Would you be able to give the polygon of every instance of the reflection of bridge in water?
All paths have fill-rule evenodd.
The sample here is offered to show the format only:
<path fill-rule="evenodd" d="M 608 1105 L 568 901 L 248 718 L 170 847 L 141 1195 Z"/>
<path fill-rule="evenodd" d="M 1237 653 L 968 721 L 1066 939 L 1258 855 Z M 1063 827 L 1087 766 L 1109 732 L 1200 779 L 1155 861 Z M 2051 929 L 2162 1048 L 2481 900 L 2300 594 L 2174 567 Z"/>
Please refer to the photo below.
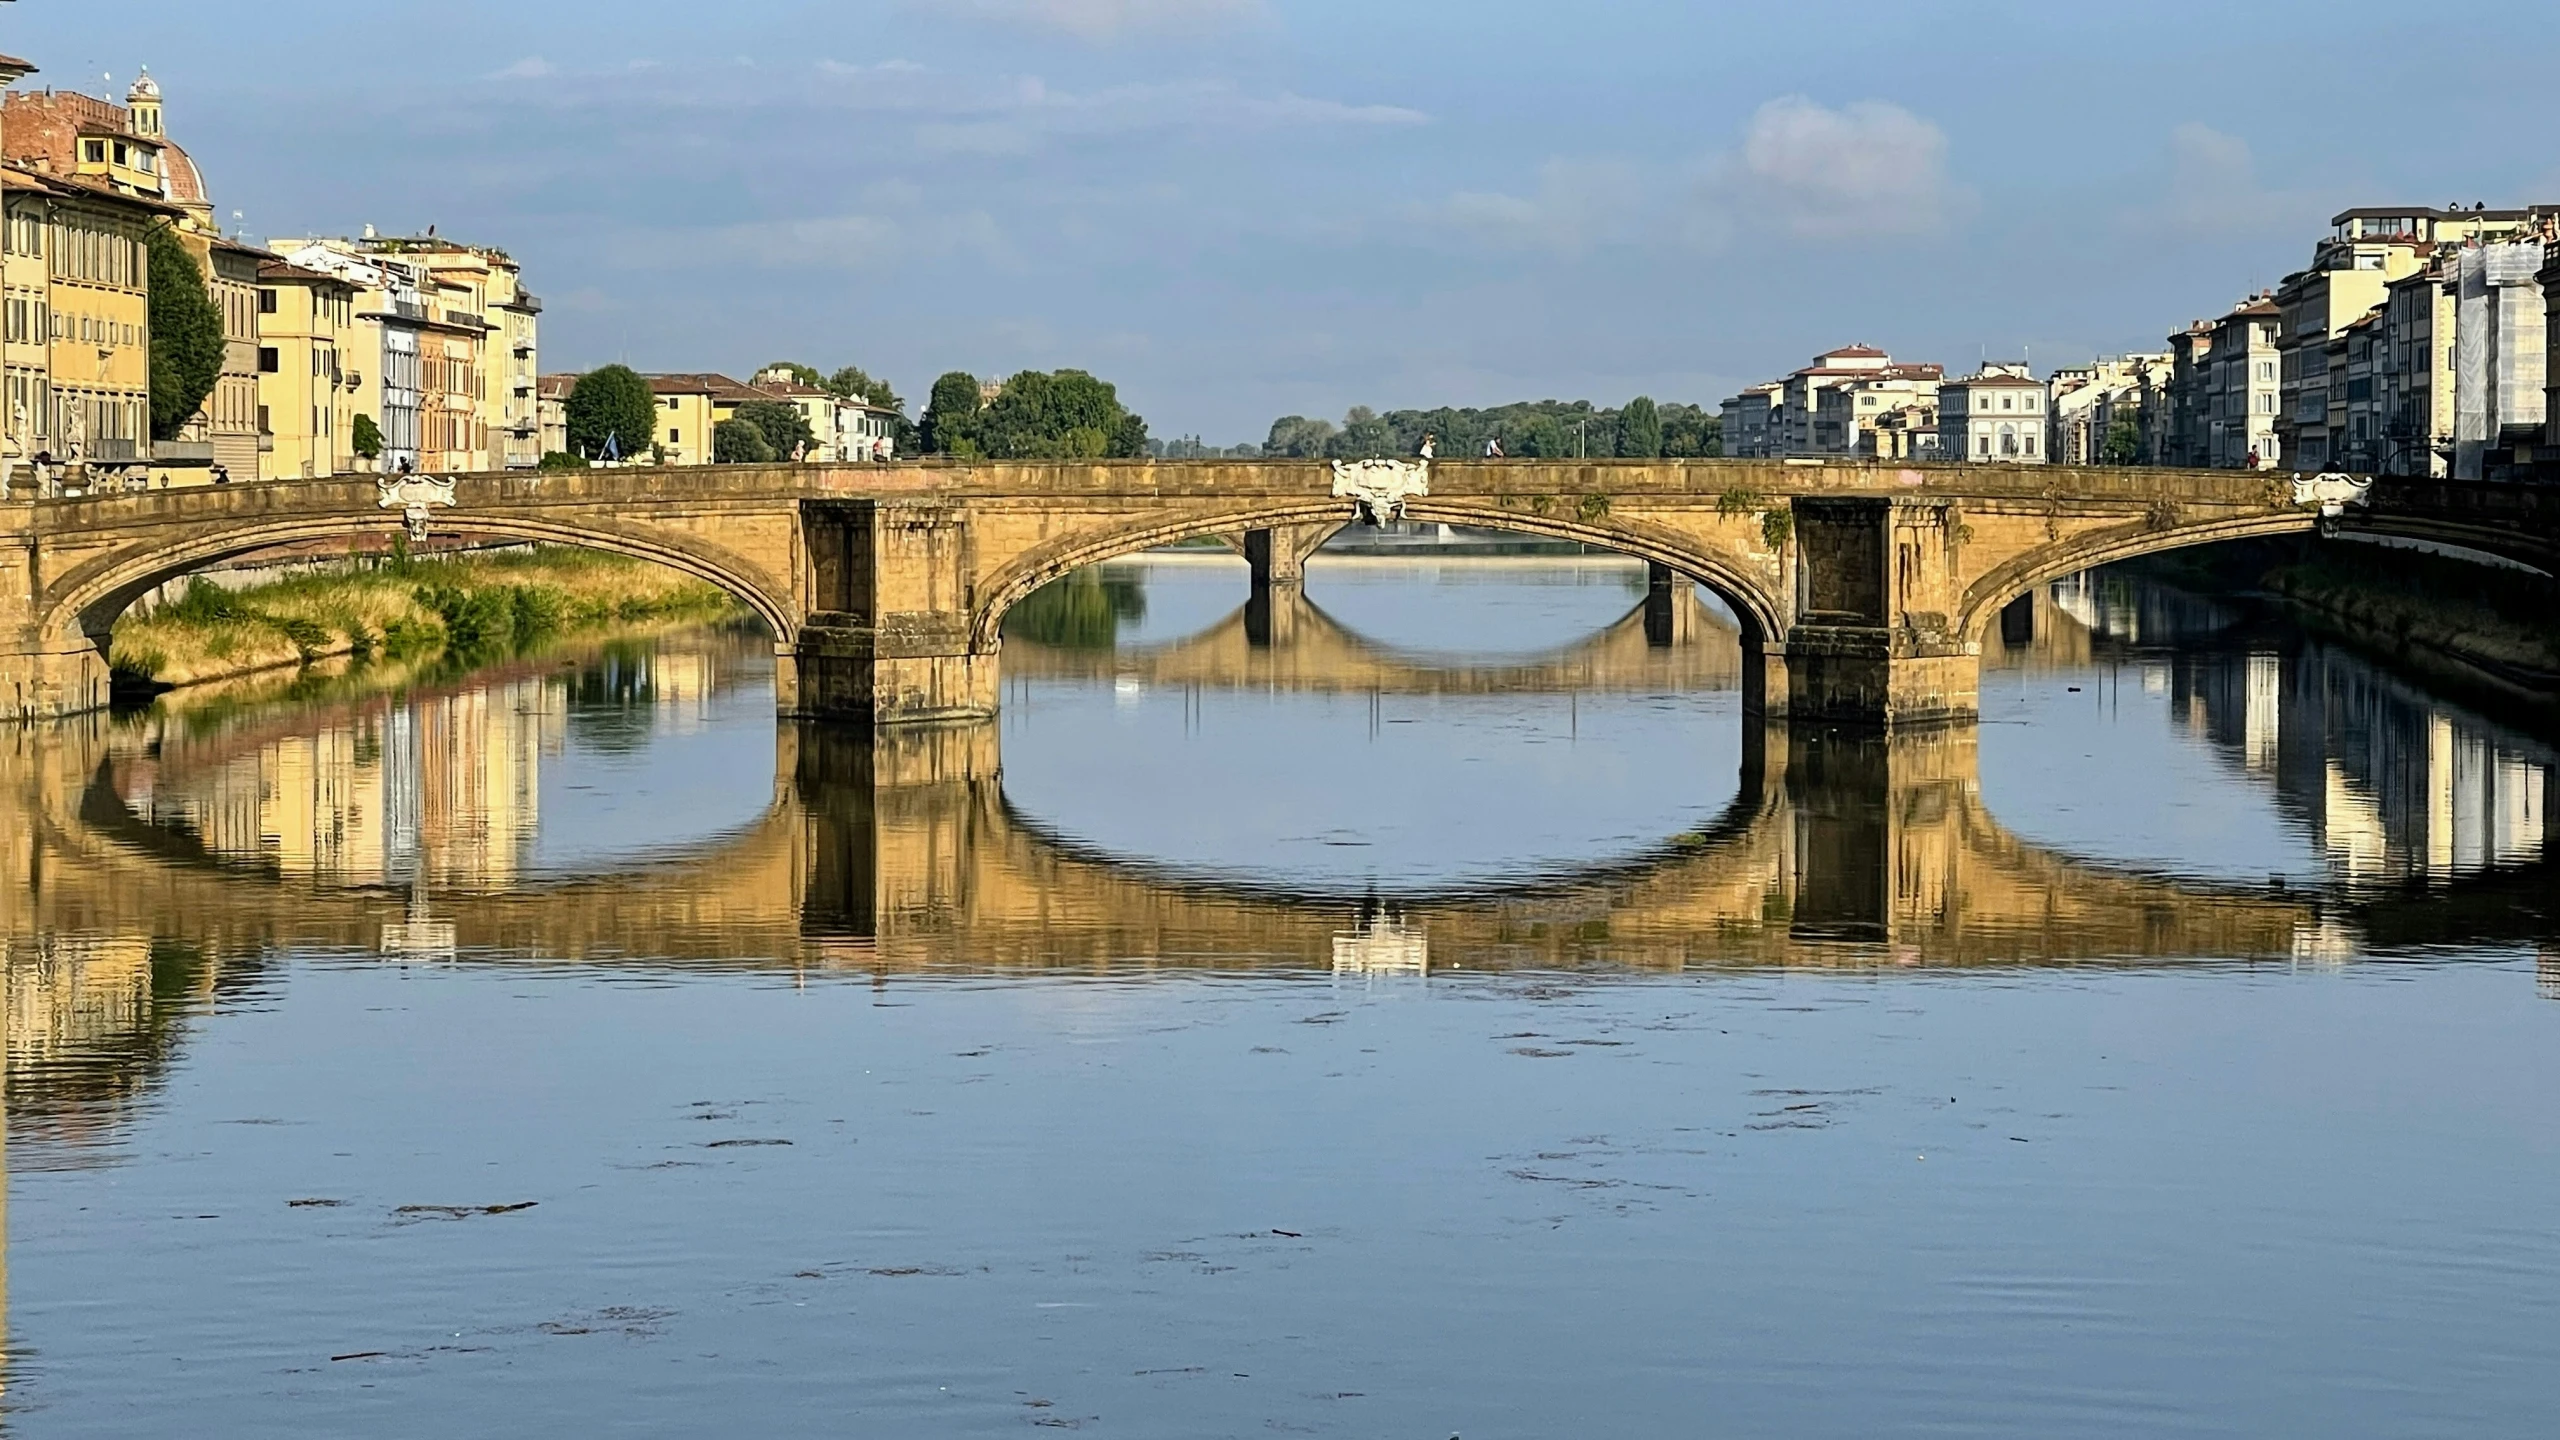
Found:
<path fill-rule="evenodd" d="M 24 818 L 10 836 L 12 946 L 43 945 L 47 936 L 120 936 L 237 956 L 286 947 L 888 969 L 1141 965 L 1329 966 L 1376 937 L 1464 965 L 1903 963 L 1988 964 L 2082 959 L 2289 955 L 2330 941 L 2308 898 L 2178 882 L 2083 865 L 2016 840 L 1982 809 L 1970 730 L 1885 739 L 1754 728 L 1738 797 L 1719 823 L 1635 857 L 1549 882 L 1416 896 L 1382 907 L 1357 896 L 1183 880 L 1058 841 L 1014 813 L 1001 794 L 995 726 L 865 733 L 805 727 L 780 731 L 772 805 L 758 822 L 691 857 L 607 876 L 420 893 L 267 875 L 213 855 L 192 837 L 137 819 L 124 796 L 145 756 L 102 723 L 81 722 L 9 749 L 9 794 Z"/>
<path fill-rule="evenodd" d="M 1393 899 L 1190 879 L 1061 840 L 1005 801 L 995 726 L 781 729 L 769 792 L 749 822 L 682 857 L 550 880 L 522 865 L 535 766 L 558 738 L 570 678 L 537 664 L 440 692 L 192 730 L 181 718 L 136 728 L 93 718 L 0 735 L 0 861 L 10 1069 L 43 1077 L 17 1093 L 17 1132 L 72 1140 L 106 1125 L 175 1044 L 174 1018 L 253 978 L 278 952 L 301 947 L 428 962 L 546 960 L 874 973 L 1083 969 L 1345 969 L 1965 965 L 2337 956 L 2379 944 L 2528 943 L 2560 935 L 2549 862 L 2511 825 L 2475 860 L 2530 863 L 2464 879 L 2420 864 L 2381 872 L 2435 881 L 2426 890 L 2341 897 L 2180 879 L 2091 864 L 2011 835 L 1980 802 L 1970 728 L 1880 736 L 1746 722 L 1739 794 L 1714 825 L 1573 875 Z M 2547 808 L 2554 767 L 2354 675 L 2344 659 L 2290 656 L 2270 686 L 2263 662 L 2204 647 L 2130 659 L 2161 673 L 2181 720 L 2296 807 L 2318 796 L 2327 848 L 2365 796 L 2398 855 L 2446 852 L 2436 819 L 2477 814 L 2461 784 L 2538 782 Z M 1120 656 L 1018 646 L 1019 665 L 1055 675 L 1137 673 L 1157 684 L 1464 691 L 1728 687 L 1737 645 L 1703 608 L 1667 635 L 1651 599 L 1585 642 L 1519 663 L 1444 669 L 1365 640 L 1302 600 L 1281 615 L 1276 644 L 1253 638 L 1242 611 L 1184 640 Z M 658 655 L 637 697 L 662 728 L 700 724 L 708 694 L 743 682 L 714 657 Z M 2121 638 L 2047 595 L 2006 663 L 2107 663 Z M 2401 793 L 2361 756 L 2453 756 L 2426 788 Z M 367 805 L 414 810 L 407 841 L 360 833 Z M 2453 742 L 2376 741 L 2408 730 Z"/>

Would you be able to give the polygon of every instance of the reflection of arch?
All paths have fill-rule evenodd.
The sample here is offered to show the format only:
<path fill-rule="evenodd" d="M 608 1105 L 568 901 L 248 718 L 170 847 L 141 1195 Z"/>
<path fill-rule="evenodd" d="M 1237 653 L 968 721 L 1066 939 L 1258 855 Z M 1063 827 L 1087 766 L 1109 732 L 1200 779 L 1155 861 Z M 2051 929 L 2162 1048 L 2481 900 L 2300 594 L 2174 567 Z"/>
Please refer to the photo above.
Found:
<path fill-rule="evenodd" d="M 104 649 L 114 621 L 134 600 L 174 578 L 232 559 L 306 541 L 342 542 L 353 534 L 395 534 L 404 528 L 397 512 L 377 516 L 312 516 L 189 531 L 174 539 L 110 551 L 80 563 L 51 585 L 38 627 L 51 633 L 72 624 Z M 488 512 L 471 516 L 466 533 L 495 539 L 563 545 L 624 555 L 661 564 L 710 583 L 752 608 L 777 638 L 794 634 L 798 619 L 788 583 L 742 555 L 695 535 L 591 517 L 565 522 Z"/>
<path fill-rule="evenodd" d="M 1016 637 L 1007 640 L 1007 670 L 1016 677 L 1124 677 L 1159 686 L 1185 685 L 1395 693 L 1541 693 L 1629 688 L 1696 690 L 1736 690 L 1741 682 L 1740 649 L 1729 624 L 1685 591 L 1676 599 L 1692 608 L 1674 632 L 1687 637 L 1661 644 L 1649 630 L 1650 602 L 1639 602 L 1624 616 L 1586 638 L 1537 654 L 1496 661 L 1412 653 L 1360 635 L 1295 588 L 1273 591 L 1268 626 L 1259 640 L 1250 604 L 1187 638 L 1146 646 L 1105 650 L 1064 649 Z"/>
<path fill-rule="evenodd" d="M 1074 534 L 1033 547 L 989 576 L 979 590 L 968 630 L 972 649 L 985 654 L 996 648 L 1005 611 L 1038 588 L 1082 568 L 1126 554 L 1191 539 L 1291 525 L 1338 524 L 1352 518 L 1348 501 L 1270 502 L 1248 509 L 1147 519 Z M 1479 527 L 1493 525 L 1507 531 L 1586 544 L 1665 566 L 1710 588 L 1740 620 L 1746 642 L 1757 646 L 1785 633 L 1785 607 L 1766 582 L 1668 527 L 1635 520 L 1512 511 L 1489 517 L 1480 504 L 1450 504 L 1419 497 L 1407 502 L 1406 513 L 1412 520 Z"/>

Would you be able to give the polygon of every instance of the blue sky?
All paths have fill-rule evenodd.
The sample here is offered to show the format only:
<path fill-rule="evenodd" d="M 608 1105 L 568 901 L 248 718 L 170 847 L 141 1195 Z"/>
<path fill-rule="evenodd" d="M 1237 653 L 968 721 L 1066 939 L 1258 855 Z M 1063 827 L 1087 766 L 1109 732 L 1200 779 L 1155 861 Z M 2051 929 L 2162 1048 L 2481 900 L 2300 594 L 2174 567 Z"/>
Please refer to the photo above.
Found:
<path fill-rule="evenodd" d="M 148 63 L 167 89 L 170 126 L 251 236 L 423 228 L 509 247 L 545 298 L 544 365 L 744 370 L 778 356 L 863 365 L 917 400 L 936 373 L 1083 366 L 1114 380 L 1159 433 L 1257 440 L 1275 415 L 1548 397 L 1714 399 L 1853 339 L 1952 365 L 2027 351 L 2039 365 L 2142 347 L 2299 265 L 2330 212 L 2352 203 L 2560 200 L 2560 144 L 2536 85 L 2560 57 L 2548 6 L 2486 2 L 2447 12 L 2354 0 L 2152 0 L 2141 6 L 1470 0 L 447 0 L 21 1 L 0 9 L 0 48 L 44 67 L 33 83 L 92 89 Z"/>

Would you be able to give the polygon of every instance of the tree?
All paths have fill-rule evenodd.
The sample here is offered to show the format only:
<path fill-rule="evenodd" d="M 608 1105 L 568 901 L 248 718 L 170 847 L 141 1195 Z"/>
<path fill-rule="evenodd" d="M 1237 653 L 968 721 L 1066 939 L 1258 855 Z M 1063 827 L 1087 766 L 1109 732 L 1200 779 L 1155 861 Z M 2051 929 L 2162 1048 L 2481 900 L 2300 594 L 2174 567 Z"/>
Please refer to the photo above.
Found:
<path fill-rule="evenodd" d="M 170 228 L 161 225 L 147 231 L 150 350 L 151 437 L 155 440 L 173 440 L 196 415 L 219 380 L 226 347 L 222 315 L 209 293 L 204 272 Z"/>
<path fill-rule="evenodd" d="M 859 367 L 849 365 L 841 368 L 823 382 L 825 388 L 843 399 L 858 399 L 892 410 L 903 410 L 904 402 L 885 381 L 873 378 Z"/>
<path fill-rule="evenodd" d="M 1664 428 L 1655 402 L 1648 396 L 1639 396 L 1629 402 L 1618 415 L 1616 453 L 1622 458 L 1659 458 L 1664 452 Z"/>
<path fill-rule="evenodd" d="M 816 436 L 805 414 L 798 406 L 782 401 L 761 400 L 747 402 L 737 407 L 733 422 L 751 425 L 761 436 L 769 452 L 768 459 L 788 458 L 796 447 L 816 447 Z"/>
<path fill-rule="evenodd" d="M 354 417 L 351 434 L 351 447 L 358 457 L 370 461 L 379 459 L 384 448 L 384 439 L 378 426 L 370 415 L 359 414 Z"/>
<path fill-rule="evenodd" d="M 594 458 L 606 458 L 609 447 L 620 459 L 631 460 L 654 449 L 658 410 L 656 398 L 647 381 L 628 367 L 616 363 L 579 377 L 565 405 L 567 438 L 573 451 Z"/>
<path fill-rule="evenodd" d="M 1136 457 L 1146 454 L 1146 424 L 1120 404 L 1114 387 L 1084 371 L 1068 369 L 1049 373 L 1025 370 L 1009 379 L 1000 393 L 974 417 L 971 437 L 985 456 L 1004 459 Z"/>
<path fill-rule="evenodd" d="M 713 432 L 713 461 L 719 464 L 768 463 L 778 458 L 763 433 L 754 423 L 743 418 L 734 418 L 715 425 Z"/>
<path fill-rule="evenodd" d="M 1337 434 L 1332 422 L 1291 415 L 1274 422 L 1263 447 L 1263 454 L 1273 457 L 1315 458 L 1326 456 L 1329 444 Z"/>
<path fill-rule="evenodd" d="M 1542 414 L 1533 417 L 1517 430 L 1516 447 L 1520 454 L 1536 458 L 1565 458 L 1571 454 L 1575 446 L 1575 439 L 1554 415 Z"/>
<path fill-rule="evenodd" d="M 972 375 L 957 371 L 944 374 L 933 383 L 922 421 L 920 441 L 925 453 L 973 456 L 980 453 L 972 435 L 982 406 L 980 382 Z"/>
<path fill-rule="evenodd" d="M 2113 420 L 2103 446 L 2101 456 L 2102 463 L 2114 465 L 2131 465 L 2137 462 L 2141 447 L 2140 429 L 2136 421 L 2129 415 Z"/>

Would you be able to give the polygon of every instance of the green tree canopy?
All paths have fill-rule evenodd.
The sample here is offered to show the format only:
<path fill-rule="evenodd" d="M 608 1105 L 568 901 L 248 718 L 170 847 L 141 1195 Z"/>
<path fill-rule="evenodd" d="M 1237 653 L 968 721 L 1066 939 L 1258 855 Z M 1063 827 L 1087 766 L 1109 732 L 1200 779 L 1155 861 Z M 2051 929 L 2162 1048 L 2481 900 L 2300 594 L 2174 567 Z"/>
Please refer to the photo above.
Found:
<path fill-rule="evenodd" d="M 1629 402 L 1619 414 L 1615 449 L 1618 456 L 1625 458 L 1655 458 L 1662 455 L 1664 435 L 1662 422 L 1656 404 L 1650 397 L 1639 396 Z"/>
<path fill-rule="evenodd" d="M 920 440 L 925 453 L 967 456 L 980 454 L 971 434 L 982 405 L 980 384 L 974 376 L 956 371 L 945 373 L 934 382 L 922 420 Z"/>
<path fill-rule="evenodd" d="M 657 401 L 647 381 L 627 366 L 616 364 L 585 374 L 577 380 L 565 405 L 567 438 L 573 451 L 591 458 L 605 458 L 609 440 L 617 446 L 619 457 L 628 460 L 648 454 L 654 445 L 657 425 Z"/>
<path fill-rule="evenodd" d="M 370 415 L 359 414 L 354 417 L 351 435 L 351 448 L 358 457 L 368 460 L 378 459 L 384 448 L 384 439 L 378 426 Z"/>
<path fill-rule="evenodd" d="M 713 431 L 713 461 L 720 464 L 765 463 L 775 460 L 777 455 L 758 426 L 742 416 L 716 424 Z"/>
<path fill-rule="evenodd" d="M 226 346 L 222 317 L 209 292 L 204 271 L 168 226 L 157 226 L 146 232 L 149 294 L 151 433 L 154 440 L 173 440 L 196 415 L 219 380 Z"/>
<path fill-rule="evenodd" d="M 782 401 L 760 400 L 743 403 L 737 408 L 732 423 L 745 423 L 758 431 L 770 453 L 768 459 L 788 458 L 796 446 L 816 446 L 816 436 L 805 414 L 798 406 Z"/>
<path fill-rule="evenodd" d="M 2101 459 L 2103 463 L 2114 465 L 2131 465 L 2137 463 L 2141 448 L 2141 431 L 2136 421 L 2131 416 L 2122 416 L 2113 421 L 2103 444 Z"/>
<path fill-rule="evenodd" d="M 1582 401 L 1541 400 L 1481 409 L 1447 407 L 1376 412 L 1362 405 L 1349 411 L 1339 427 L 1324 420 L 1291 415 L 1274 422 L 1264 446 L 1265 455 L 1348 459 L 1413 455 L 1426 432 L 1437 437 L 1439 455 L 1452 459 L 1479 456 L 1487 440 L 1499 440 L 1508 455 L 1563 458 L 1581 454 L 1587 430 L 1589 455 L 1641 454 L 1683 457 L 1720 455 L 1720 418 L 1692 404 L 1633 402 L 1624 410 L 1601 409 Z M 1652 409 L 1652 449 L 1646 450 L 1645 409 Z"/>
<path fill-rule="evenodd" d="M 904 402 L 886 381 L 876 379 L 857 366 L 849 365 L 841 368 L 823 382 L 825 388 L 842 398 L 863 400 L 888 409 L 903 411 Z"/>
<path fill-rule="evenodd" d="M 984 456 L 1006 459 L 1135 457 L 1145 454 L 1145 422 L 1122 407 L 1113 386 L 1081 370 L 1062 370 L 1051 373 L 1024 371 L 1009 379 L 1000 393 L 973 419 L 972 436 Z"/>

